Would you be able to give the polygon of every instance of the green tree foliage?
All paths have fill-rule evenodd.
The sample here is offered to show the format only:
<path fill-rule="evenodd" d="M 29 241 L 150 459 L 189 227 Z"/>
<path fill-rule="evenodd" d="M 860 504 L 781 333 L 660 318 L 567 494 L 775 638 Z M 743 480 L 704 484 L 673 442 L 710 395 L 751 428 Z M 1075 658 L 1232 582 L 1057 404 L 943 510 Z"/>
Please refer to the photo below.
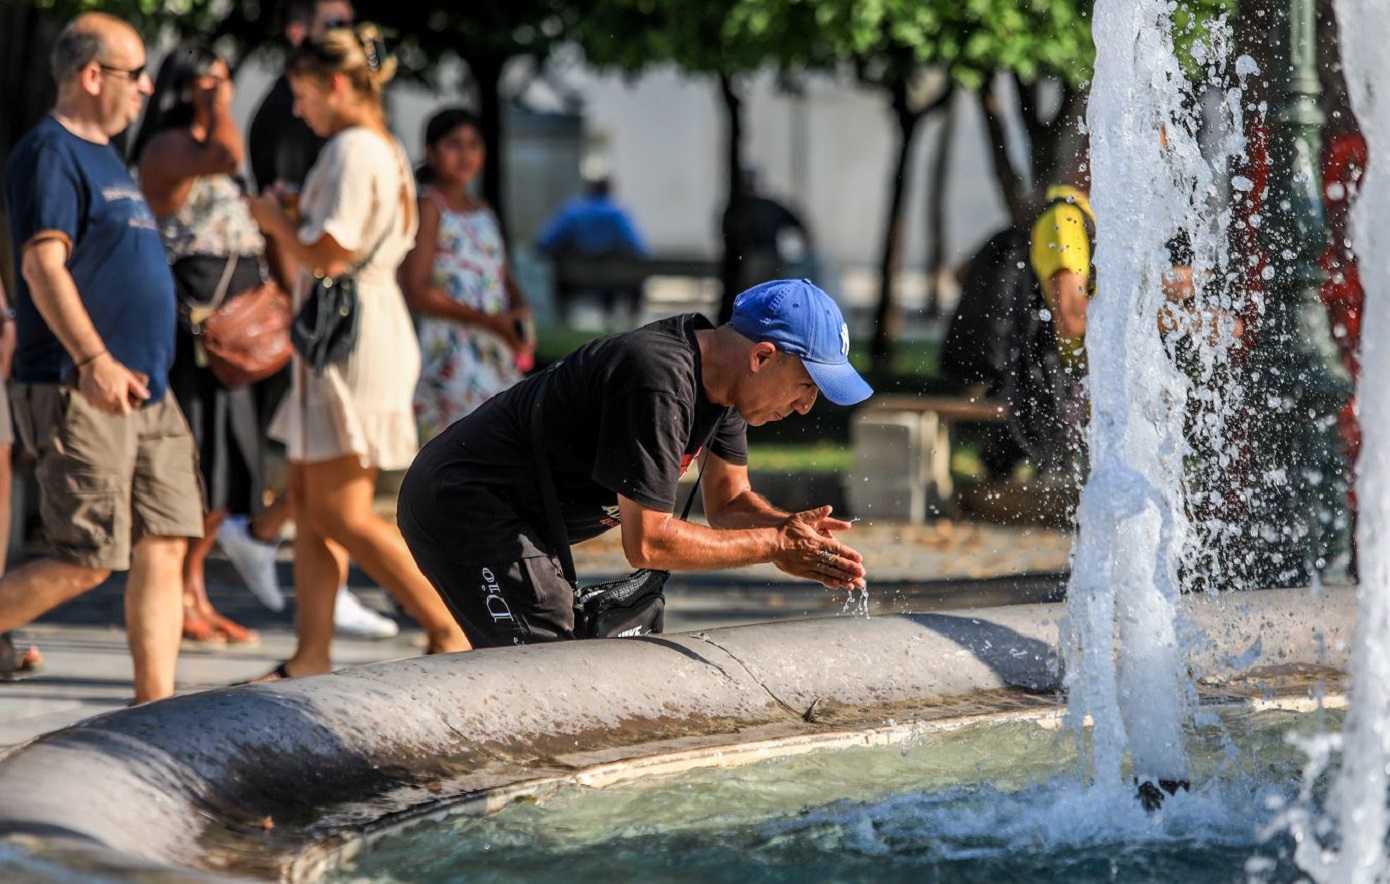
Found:
<path fill-rule="evenodd" d="M 542 60 L 565 35 L 567 22 L 580 13 L 582 5 L 551 0 L 491 0 L 466 4 L 417 3 L 388 0 L 354 0 L 359 19 L 374 22 L 383 28 L 399 61 L 400 76 L 436 86 L 442 60 L 459 59 L 467 63 L 486 139 L 491 144 L 500 144 L 502 123 L 500 85 L 503 68 L 511 59 L 528 56 Z M 224 2 L 209 0 L 14 0 L 0 7 L 0 33 L 9 15 L 41 20 L 60 23 L 86 11 L 103 11 L 131 23 L 150 43 L 169 38 L 203 37 L 235 65 L 258 52 L 283 55 L 279 1 Z M 484 174 L 484 194 L 501 209 L 503 156 L 494 150 Z M 52 92 L 48 91 L 29 101 L 20 116 L 27 122 L 16 130 L 21 134 L 51 104 Z M 30 78 L 39 78 L 46 69 L 45 52 L 33 53 Z M 5 154 L 14 137 L 0 143 L 0 154 Z"/>

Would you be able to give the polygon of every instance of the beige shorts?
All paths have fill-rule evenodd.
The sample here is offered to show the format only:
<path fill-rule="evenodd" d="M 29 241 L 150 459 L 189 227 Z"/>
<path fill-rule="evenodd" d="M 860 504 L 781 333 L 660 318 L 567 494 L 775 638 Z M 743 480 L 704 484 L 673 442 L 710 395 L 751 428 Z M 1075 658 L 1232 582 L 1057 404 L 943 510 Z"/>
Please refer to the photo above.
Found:
<path fill-rule="evenodd" d="M 191 432 L 172 394 L 123 418 L 99 412 L 75 391 L 55 384 L 15 384 L 12 389 L 16 428 L 23 445 L 37 456 L 36 471 L 42 521 L 52 557 L 80 566 L 123 571 L 129 569 L 132 547 L 145 536 L 201 538 L 203 531 L 204 497 Z"/>
<path fill-rule="evenodd" d="M 0 383 L 0 446 L 11 445 L 14 441 L 14 432 L 10 406 L 10 399 L 7 387 L 4 383 Z"/>

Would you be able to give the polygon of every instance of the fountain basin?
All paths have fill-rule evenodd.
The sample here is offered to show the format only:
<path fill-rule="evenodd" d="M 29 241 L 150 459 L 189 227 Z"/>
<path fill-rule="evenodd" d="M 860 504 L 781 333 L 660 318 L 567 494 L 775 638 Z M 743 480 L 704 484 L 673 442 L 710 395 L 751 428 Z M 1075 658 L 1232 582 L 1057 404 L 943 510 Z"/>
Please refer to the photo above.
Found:
<path fill-rule="evenodd" d="M 484 651 L 372 665 L 316 678 L 208 691 L 99 717 L 37 739 L 0 759 L 0 794 L 23 797 L 0 806 L 0 842 L 32 855 L 119 875 L 134 869 L 294 880 L 311 879 L 350 854 L 365 840 L 432 813 L 494 809 L 522 795 L 540 796 L 566 782 L 610 782 L 644 775 L 885 739 L 923 722 L 1060 706 L 1061 665 L 1057 647 L 1062 605 L 1030 605 L 936 614 L 792 621 L 673 635 Z M 1354 627 L 1355 591 L 1280 590 L 1184 598 L 1183 613 L 1199 635 L 1189 661 L 1207 693 L 1250 696 L 1307 695 L 1345 670 Z"/>

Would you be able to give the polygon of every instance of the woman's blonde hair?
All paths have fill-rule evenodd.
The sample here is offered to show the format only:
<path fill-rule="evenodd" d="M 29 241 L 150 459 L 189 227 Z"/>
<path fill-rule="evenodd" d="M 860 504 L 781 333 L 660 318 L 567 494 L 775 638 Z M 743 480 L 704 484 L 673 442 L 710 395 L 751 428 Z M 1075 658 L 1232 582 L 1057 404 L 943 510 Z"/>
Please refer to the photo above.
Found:
<path fill-rule="evenodd" d="M 398 59 L 387 53 L 380 29 L 370 23 L 362 23 L 350 28 L 345 27 L 329 30 L 320 36 L 306 38 L 295 51 L 287 63 L 287 73 L 294 75 L 306 75 L 326 80 L 336 73 L 342 73 L 358 92 L 380 103 L 385 85 L 395 76 Z"/>

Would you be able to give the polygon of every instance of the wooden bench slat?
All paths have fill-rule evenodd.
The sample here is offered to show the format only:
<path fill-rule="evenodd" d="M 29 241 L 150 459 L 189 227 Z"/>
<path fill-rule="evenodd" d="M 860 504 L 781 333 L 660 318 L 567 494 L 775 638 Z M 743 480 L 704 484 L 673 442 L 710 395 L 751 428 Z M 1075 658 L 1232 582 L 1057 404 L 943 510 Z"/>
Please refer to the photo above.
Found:
<path fill-rule="evenodd" d="M 1008 421 L 1009 411 L 1007 404 L 998 400 L 940 396 L 916 396 L 908 394 L 883 394 L 871 398 L 863 407 L 868 409 L 922 413 L 933 412 L 946 423 L 969 422 L 991 423 Z"/>

